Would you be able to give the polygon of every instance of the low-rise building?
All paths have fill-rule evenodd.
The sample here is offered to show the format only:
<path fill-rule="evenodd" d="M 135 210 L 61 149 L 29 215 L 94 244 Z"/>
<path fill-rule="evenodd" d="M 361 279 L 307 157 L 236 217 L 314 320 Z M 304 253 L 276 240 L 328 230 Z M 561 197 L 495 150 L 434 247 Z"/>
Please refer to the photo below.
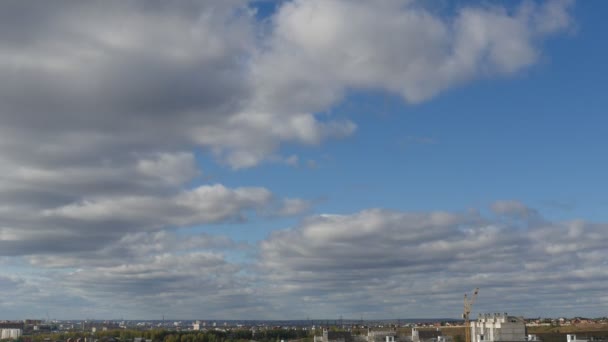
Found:
<path fill-rule="evenodd" d="M 0 330 L 3 329 L 19 329 L 24 330 L 24 323 L 21 321 L 1 321 L 0 324 Z"/>
<path fill-rule="evenodd" d="M 512 342 L 527 341 L 526 334 L 525 320 L 521 317 L 510 316 L 505 313 L 495 313 L 491 314 L 479 314 L 477 321 L 471 322 L 471 342 Z"/>
<path fill-rule="evenodd" d="M 1 329 L 0 335 L 0 339 L 18 339 L 22 334 L 22 330 L 20 329 L 16 329 L 12 328 L 10 329 Z"/>
<path fill-rule="evenodd" d="M 203 326 L 200 321 L 197 320 L 194 324 L 193 322 L 193 326 L 192 330 L 199 331 L 201 330 Z"/>
<path fill-rule="evenodd" d="M 397 335 L 395 331 L 393 330 L 382 330 L 380 331 L 369 331 L 367 337 L 367 342 L 395 342 L 396 335 Z"/>
<path fill-rule="evenodd" d="M 412 342 L 446 342 L 446 337 L 442 336 L 442 332 L 438 329 L 428 330 L 430 329 L 419 330 L 418 327 L 413 327 L 411 335 Z"/>
<path fill-rule="evenodd" d="M 577 336 L 573 334 L 567 334 L 566 337 L 567 342 L 587 342 L 587 340 L 585 339 L 577 339 Z"/>
<path fill-rule="evenodd" d="M 340 331 L 329 331 L 325 329 L 324 328 L 322 336 L 315 336 L 314 338 L 314 342 L 353 342 L 353 337 L 351 333 L 350 332 Z"/>

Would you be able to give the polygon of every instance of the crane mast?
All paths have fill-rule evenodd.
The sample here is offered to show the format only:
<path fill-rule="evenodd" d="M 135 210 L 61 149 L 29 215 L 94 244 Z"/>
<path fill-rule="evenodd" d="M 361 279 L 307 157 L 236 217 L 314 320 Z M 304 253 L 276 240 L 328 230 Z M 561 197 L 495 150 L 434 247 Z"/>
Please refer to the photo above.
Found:
<path fill-rule="evenodd" d="M 465 342 L 471 342 L 470 315 L 472 307 L 476 299 L 479 289 L 480 288 L 475 288 L 475 289 L 470 299 L 468 298 L 466 292 L 464 295 L 464 309 L 462 317 L 463 317 L 465 325 Z"/>

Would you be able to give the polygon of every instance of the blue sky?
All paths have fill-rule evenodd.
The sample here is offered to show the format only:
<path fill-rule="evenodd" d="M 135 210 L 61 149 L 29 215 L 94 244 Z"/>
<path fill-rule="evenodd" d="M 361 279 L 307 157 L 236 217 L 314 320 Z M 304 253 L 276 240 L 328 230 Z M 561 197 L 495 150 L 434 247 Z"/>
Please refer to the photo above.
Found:
<path fill-rule="evenodd" d="M 8 272 L 0 277 L 0 319 L 38 317 L 50 310 L 55 318 L 110 318 L 118 312 L 127 317 L 154 318 L 159 309 L 176 318 L 243 318 L 366 317 L 371 318 L 458 317 L 463 293 L 480 286 L 479 312 L 509 312 L 526 316 L 606 316 L 608 200 L 603 187 L 608 169 L 604 150 L 607 145 L 604 86 L 607 82 L 604 2 L 544 1 L 515 2 L 294 0 L 277 2 L 236 0 L 159 6 L 136 2 L 46 6 L 27 2 L 7 6 L 3 12 L 22 21 L 3 21 L 0 59 L 0 265 Z"/>
<path fill-rule="evenodd" d="M 602 154 L 607 143 L 605 134 L 606 118 L 602 110 L 607 105 L 601 85 L 608 81 L 608 73 L 603 62 L 608 56 L 599 36 L 606 26 L 600 16 L 602 3 L 578 3 L 572 12 L 577 21 L 567 33 L 543 42 L 541 60 L 532 67 L 505 78 L 490 77 L 449 90 L 427 102 L 419 104 L 407 104 L 400 97 L 386 92 L 358 90 L 351 91 L 340 103 L 327 110 L 332 116 L 349 117 L 358 124 L 357 134 L 342 141 L 312 147 L 286 146 L 281 149 L 286 155 L 297 154 L 303 163 L 313 159 L 318 166 L 311 170 L 303 166 L 296 168 L 270 163 L 252 169 L 231 171 L 213 164 L 210 160 L 202 161 L 201 166 L 225 183 L 236 186 L 266 183 L 274 192 L 287 196 L 299 196 L 318 201 L 314 211 L 346 214 L 371 207 L 420 211 L 442 209 L 457 211 L 488 206 L 497 199 L 516 199 L 539 209 L 550 219 L 564 219 L 583 218 L 595 221 L 607 221 L 608 199 L 600 187 L 608 170 Z M 269 230 L 262 225 L 259 238 Z"/>

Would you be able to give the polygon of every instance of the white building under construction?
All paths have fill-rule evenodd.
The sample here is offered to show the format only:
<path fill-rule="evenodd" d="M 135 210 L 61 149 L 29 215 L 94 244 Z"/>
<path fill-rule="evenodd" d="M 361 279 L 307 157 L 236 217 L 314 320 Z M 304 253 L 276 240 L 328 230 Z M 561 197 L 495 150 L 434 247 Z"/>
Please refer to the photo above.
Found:
<path fill-rule="evenodd" d="M 477 321 L 471 322 L 471 342 L 521 342 L 535 339 L 534 335 L 526 336 L 526 329 L 523 317 L 510 316 L 505 313 L 494 313 L 492 314 L 479 314 Z"/>
<path fill-rule="evenodd" d="M 0 329 L 0 339 L 18 339 L 22 334 L 22 330 L 20 329 Z"/>

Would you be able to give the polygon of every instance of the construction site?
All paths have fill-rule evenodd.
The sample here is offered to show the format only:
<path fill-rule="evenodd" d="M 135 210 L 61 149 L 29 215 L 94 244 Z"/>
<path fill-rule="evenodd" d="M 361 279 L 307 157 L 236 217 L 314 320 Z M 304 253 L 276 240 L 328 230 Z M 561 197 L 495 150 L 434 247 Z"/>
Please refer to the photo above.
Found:
<path fill-rule="evenodd" d="M 584 325 L 574 325 L 563 319 L 542 323 L 538 321 L 530 322 L 521 316 L 510 315 L 506 312 L 496 313 L 479 313 L 474 319 L 471 314 L 480 289 L 475 288 L 470 296 L 465 293 L 462 314 L 460 323 L 442 325 L 430 327 L 426 325 L 403 326 L 396 324 L 387 329 L 386 327 L 353 327 L 341 330 L 335 330 L 323 329 L 322 334 L 314 336 L 314 342 L 526 342 L 530 341 L 557 342 L 608 342 L 608 321 L 592 322 L 585 320 Z"/>

